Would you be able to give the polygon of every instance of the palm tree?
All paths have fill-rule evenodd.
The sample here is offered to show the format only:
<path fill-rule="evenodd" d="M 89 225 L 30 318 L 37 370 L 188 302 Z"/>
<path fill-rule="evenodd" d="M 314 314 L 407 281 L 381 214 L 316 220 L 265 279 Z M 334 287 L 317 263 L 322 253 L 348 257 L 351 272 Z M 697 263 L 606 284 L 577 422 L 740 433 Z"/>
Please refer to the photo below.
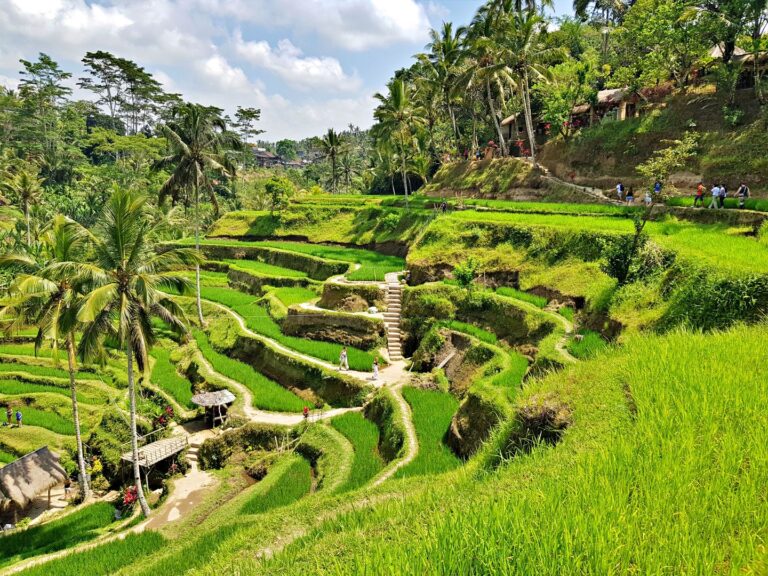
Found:
<path fill-rule="evenodd" d="M 507 145 L 501 128 L 500 119 L 495 103 L 496 99 L 494 92 L 498 95 L 498 99 L 502 103 L 507 99 L 508 95 L 517 89 L 517 84 L 512 70 L 505 59 L 506 55 L 499 44 L 499 21 L 498 14 L 490 8 L 494 6 L 490 4 L 481 8 L 476 14 L 468 31 L 465 41 L 465 49 L 474 61 L 456 83 L 454 90 L 464 89 L 482 88 L 503 155 L 507 155 Z"/>
<path fill-rule="evenodd" d="M 12 175 L 9 174 L 7 180 L 0 184 L 0 189 L 9 196 L 11 200 L 17 202 L 24 214 L 26 223 L 26 235 L 27 247 L 31 247 L 30 214 L 30 207 L 40 202 L 43 190 L 42 186 L 44 179 L 38 177 L 36 172 L 34 173 L 29 169 L 23 169 Z"/>
<path fill-rule="evenodd" d="M 331 164 L 331 192 L 336 194 L 339 180 L 339 174 L 337 168 L 338 159 L 343 150 L 344 144 L 342 137 L 333 129 L 329 128 L 326 134 L 320 141 L 322 153 L 326 159 L 330 160 Z"/>
<path fill-rule="evenodd" d="M 200 237 L 199 197 L 201 188 L 205 190 L 214 208 L 214 215 L 218 218 L 219 208 L 210 174 L 216 174 L 232 180 L 236 174 L 236 167 L 231 156 L 226 152 L 242 149 L 242 143 L 234 133 L 227 131 L 225 121 L 220 117 L 218 109 L 192 104 L 184 104 L 175 110 L 173 119 L 160 127 L 160 132 L 167 140 L 171 153 L 154 164 L 156 169 L 172 168 L 171 175 L 161 188 L 159 194 L 160 202 L 170 196 L 175 205 L 182 193 L 192 192 L 194 207 L 195 233 L 195 248 L 200 251 Z M 200 272 L 198 264 L 196 268 L 196 292 L 198 319 L 200 325 L 204 324 L 200 292 Z"/>
<path fill-rule="evenodd" d="M 91 291 L 85 295 L 78 313 L 78 320 L 86 324 L 80 343 L 80 353 L 87 357 L 93 354 L 103 340 L 108 337 L 119 343 L 126 354 L 130 416 L 131 445 L 134 480 L 143 514 L 147 517 L 150 512 L 142 489 L 138 455 L 136 399 L 133 363 L 135 359 L 140 372 L 146 371 L 149 351 L 155 342 L 156 336 L 152 321 L 153 317 L 159 318 L 177 333 L 187 333 L 182 310 L 162 289 L 170 288 L 185 292 L 187 288 L 187 280 L 174 272 L 185 266 L 199 263 L 199 252 L 179 248 L 158 254 L 154 243 L 156 227 L 147 216 L 146 199 L 132 192 L 116 191 L 108 202 L 93 236 L 94 262 L 90 271 Z"/>
<path fill-rule="evenodd" d="M 396 137 L 400 146 L 400 152 L 401 170 L 406 203 L 408 203 L 408 186 L 406 152 L 406 141 L 410 141 L 414 130 L 425 123 L 421 109 L 412 102 L 409 87 L 402 78 L 396 78 L 390 83 L 388 96 L 378 93 L 373 96 L 381 102 L 374 112 L 374 116 L 379 123 L 376 127 L 376 136 L 387 138 Z"/>
<path fill-rule="evenodd" d="M 10 254 L 0 257 L 0 267 L 19 272 L 10 287 L 7 298 L 0 302 L 0 317 L 11 318 L 10 330 L 27 325 L 37 326 L 35 352 L 37 353 L 44 340 L 50 340 L 56 350 L 62 341 L 66 346 L 74 427 L 76 436 L 77 458 L 82 498 L 87 499 L 90 493 L 84 455 L 76 387 L 75 334 L 78 326 L 76 318 L 78 302 L 82 294 L 82 273 L 88 266 L 84 261 L 88 233 L 78 224 L 60 215 L 54 218 L 50 226 L 42 235 L 44 261 L 38 261 L 27 254 Z"/>
<path fill-rule="evenodd" d="M 462 44 L 466 31 L 466 27 L 460 27 L 453 31 L 453 23 L 444 21 L 442 29 L 438 32 L 435 28 L 430 30 L 430 42 L 426 47 L 427 53 L 416 56 L 424 66 L 427 80 L 434 84 L 435 88 L 440 94 L 444 105 L 449 115 L 456 144 L 457 150 L 460 146 L 461 135 L 457 123 L 453 103 L 455 96 L 453 89 L 459 74 L 459 70 L 465 55 Z"/>

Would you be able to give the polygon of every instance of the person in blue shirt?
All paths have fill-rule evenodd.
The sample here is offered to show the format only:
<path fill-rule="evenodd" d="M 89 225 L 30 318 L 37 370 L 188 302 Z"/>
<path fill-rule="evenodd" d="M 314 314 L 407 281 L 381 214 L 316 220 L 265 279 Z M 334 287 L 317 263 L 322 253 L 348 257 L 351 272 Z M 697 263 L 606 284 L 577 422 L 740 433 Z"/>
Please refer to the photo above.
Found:
<path fill-rule="evenodd" d="M 654 185 L 654 194 L 658 194 L 657 195 L 661 192 L 662 186 L 661 182 L 657 180 Z"/>

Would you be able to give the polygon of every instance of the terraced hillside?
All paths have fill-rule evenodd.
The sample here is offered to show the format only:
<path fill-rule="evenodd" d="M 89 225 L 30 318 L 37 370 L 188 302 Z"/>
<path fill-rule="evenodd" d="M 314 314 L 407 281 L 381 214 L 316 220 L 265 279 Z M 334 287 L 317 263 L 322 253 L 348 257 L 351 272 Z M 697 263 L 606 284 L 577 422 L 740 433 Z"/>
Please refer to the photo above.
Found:
<path fill-rule="evenodd" d="M 510 210 L 507 204 L 437 214 L 426 199 L 415 198 L 408 209 L 382 198 L 310 197 L 291 204 L 277 222 L 269 213 L 235 213 L 222 216 L 202 244 L 201 298 L 205 324 L 193 323 L 187 339 L 163 332 L 144 383 L 143 419 L 155 425 L 152 406 L 172 405 L 180 424 L 202 415 L 191 401 L 193 392 L 226 388 L 236 396 L 227 424 L 214 432 L 193 426 L 170 425 L 167 434 L 184 434 L 190 446 L 189 469 L 165 477 L 166 491 L 148 520 L 67 522 L 66 517 L 43 524 L 63 546 L 29 546 L 29 540 L 9 540 L 5 563 L 21 574 L 241 574 L 720 573 L 758 573 L 765 562 L 761 541 L 768 514 L 760 504 L 768 469 L 762 437 L 768 427 L 765 356 L 768 256 L 762 237 L 742 228 L 664 219 L 648 223 L 641 248 L 622 263 L 634 231 L 631 211 L 541 204 L 539 210 Z M 64 373 L 45 350 L 35 358 L 30 341 L 20 338 L 0 346 L 0 395 L 26 403 L 34 435 L 26 443 L 50 443 L 71 458 Z M 87 365 L 76 374 L 85 429 L 100 442 L 119 428 L 126 400 L 120 353 L 113 352 L 104 371 Z M 400 278 L 401 304 L 393 321 L 383 272 Z M 388 358 L 387 331 L 394 320 L 405 360 Z M 196 317 L 194 296 L 169 292 L 190 319 Z M 19 455 L 26 447 L 7 441 L 23 429 L 2 429 L 3 451 Z M 738 349 L 738 362 L 712 351 Z M 354 219 L 362 213 L 375 216 L 364 225 Z M 95 504 L 69 513 L 89 515 Z M 349 369 L 338 365 L 345 348 Z M 319 209 L 325 221 L 308 216 Z"/>

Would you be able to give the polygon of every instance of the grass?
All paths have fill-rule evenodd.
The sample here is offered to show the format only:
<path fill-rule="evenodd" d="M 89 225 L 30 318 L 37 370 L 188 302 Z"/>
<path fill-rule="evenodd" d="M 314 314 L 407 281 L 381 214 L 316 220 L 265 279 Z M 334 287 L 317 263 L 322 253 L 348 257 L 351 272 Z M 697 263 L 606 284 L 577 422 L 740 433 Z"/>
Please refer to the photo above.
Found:
<path fill-rule="evenodd" d="M 242 514 L 257 514 L 292 503 L 310 493 L 312 482 L 311 474 L 312 470 L 308 461 L 297 455 L 291 455 L 284 460 L 274 465 L 255 490 L 255 494 L 244 503 L 241 510 Z"/>
<path fill-rule="evenodd" d="M 205 333 L 196 329 L 193 334 L 197 344 L 203 355 L 211 364 L 216 371 L 227 377 L 240 383 L 250 390 L 252 394 L 253 406 L 260 409 L 283 412 L 301 412 L 307 403 L 294 394 L 255 370 L 248 365 L 220 353 L 213 349 Z"/>
<path fill-rule="evenodd" d="M 574 338 L 570 339 L 567 345 L 568 351 L 575 357 L 581 359 L 587 359 L 593 357 L 606 348 L 607 342 L 603 339 L 599 333 L 588 330 L 580 330 L 579 334 L 583 337 L 579 340 Z"/>
<path fill-rule="evenodd" d="M 337 363 L 343 346 L 334 343 L 310 340 L 284 335 L 279 326 L 272 318 L 264 307 L 259 304 L 256 297 L 228 288 L 213 288 L 205 287 L 202 291 L 203 298 L 223 304 L 241 316 L 250 330 L 274 340 L 295 351 L 335 364 Z M 352 347 L 348 347 L 348 355 L 349 365 L 352 370 L 365 371 L 370 371 L 375 355 Z"/>
<path fill-rule="evenodd" d="M 760 211 L 763 212 L 768 211 L 768 200 L 755 198 L 750 198 L 746 200 L 745 207 L 748 210 Z M 672 206 L 693 207 L 694 198 L 692 196 L 680 196 L 667 199 L 666 204 Z M 738 209 L 738 198 L 734 197 L 730 197 L 725 199 L 725 207 L 731 209 Z M 705 195 L 705 210 L 711 199 Z M 735 194 L 736 188 L 729 190 L 729 194 Z"/>
<path fill-rule="evenodd" d="M 461 462 L 443 441 L 459 403 L 451 394 L 444 392 L 407 387 L 403 391 L 403 395 L 411 408 L 419 446 L 419 450 L 415 459 L 396 473 L 397 478 L 420 475 L 433 475 L 448 471 L 459 466 Z"/>
<path fill-rule="evenodd" d="M 530 303 L 540 308 L 544 308 L 548 303 L 548 299 L 544 297 L 510 287 L 500 287 L 496 289 L 496 293 L 500 295 L 513 298 Z"/>
<path fill-rule="evenodd" d="M 308 302 L 317 299 L 318 295 L 313 291 L 309 289 L 301 287 L 278 287 L 270 290 L 271 293 L 286 306 L 288 306 Z"/>
<path fill-rule="evenodd" d="M 1 450 L 0 451 L 0 463 L 5 464 L 9 463 L 19 458 L 15 455 L 11 453 Z"/>
<path fill-rule="evenodd" d="M 27 558 L 69 548 L 79 543 L 93 539 L 100 534 L 102 530 L 114 521 L 114 507 L 110 504 L 102 502 L 90 505 L 73 512 L 60 519 L 19 531 L 0 537 L 0 565 L 6 565 Z M 59 574 L 49 571 L 45 574 Z"/>
<path fill-rule="evenodd" d="M 302 271 L 273 265 L 258 261 L 242 259 L 224 259 L 225 263 L 262 275 L 269 276 L 295 278 L 306 278 L 307 274 Z"/>
<path fill-rule="evenodd" d="M 573 322 L 575 312 L 573 308 L 569 306 L 564 306 L 559 309 L 558 312 L 561 316 L 567 319 L 568 321 Z"/>
<path fill-rule="evenodd" d="M 358 412 L 349 412 L 331 420 L 331 425 L 340 432 L 352 443 L 354 450 L 354 458 L 349 479 L 345 485 L 345 490 L 353 490 L 364 485 L 384 467 L 384 463 L 378 452 L 379 430 L 377 426 Z"/>
<path fill-rule="evenodd" d="M 51 377 L 69 379 L 69 372 L 63 369 L 37 365 L 13 362 L 6 362 L 0 362 L 0 373 L 6 372 L 23 373 L 41 377 Z M 76 379 L 80 379 L 99 380 L 98 375 L 89 372 L 80 371 L 76 372 Z"/>
<path fill-rule="evenodd" d="M 215 240 L 205 240 L 204 244 L 221 245 L 249 245 L 269 247 L 318 257 L 326 259 L 359 264 L 360 268 L 346 275 L 351 280 L 370 281 L 383 281 L 385 273 L 405 270 L 405 260 L 399 257 L 386 255 L 374 251 L 362 249 L 287 241 L 271 241 L 239 242 Z"/>
<path fill-rule="evenodd" d="M 496 335 L 488 331 L 468 323 L 455 320 L 448 321 L 442 322 L 440 324 L 450 329 L 460 332 L 468 334 L 484 342 L 491 344 L 498 344 L 498 339 Z"/>
<path fill-rule="evenodd" d="M 170 352 L 166 349 L 157 347 L 152 350 L 151 354 L 155 360 L 150 377 L 150 381 L 161 389 L 166 392 L 182 406 L 190 409 L 196 406 L 191 402 L 192 394 L 192 387 L 190 381 L 179 375 L 170 359 Z"/>
<path fill-rule="evenodd" d="M 44 384 L 39 384 L 21 380 L 4 380 L 0 379 L 0 394 L 5 395 L 25 395 L 43 393 L 47 393 L 58 394 L 66 397 L 71 398 L 70 388 L 66 387 L 62 387 Z M 86 403 L 93 398 L 83 393 L 82 391 L 78 390 L 77 395 L 78 402 Z"/>
<path fill-rule="evenodd" d="M 34 426 L 47 429 L 57 434 L 68 436 L 74 436 L 75 432 L 73 423 L 69 418 L 65 418 L 56 413 L 37 409 L 28 406 L 20 408 L 23 416 L 22 423 L 24 427 L 29 426 Z M 85 422 L 81 420 L 81 429 L 84 434 L 87 432 Z M 14 424 L 15 422 L 15 412 L 17 408 L 14 406 Z M 23 427 L 21 432 L 23 433 Z"/>
<path fill-rule="evenodd" d="M 158 532 L 146 531 L 138 534 L 129 534 L 123 539 L 115 540 L 76 554 L 70 554 L 43 564 L 32 567 L 17 573 L 22 576 L 106 576 L 114 573 L 128 563 L 142 559 L 160 550 L 167 541 Z"/>

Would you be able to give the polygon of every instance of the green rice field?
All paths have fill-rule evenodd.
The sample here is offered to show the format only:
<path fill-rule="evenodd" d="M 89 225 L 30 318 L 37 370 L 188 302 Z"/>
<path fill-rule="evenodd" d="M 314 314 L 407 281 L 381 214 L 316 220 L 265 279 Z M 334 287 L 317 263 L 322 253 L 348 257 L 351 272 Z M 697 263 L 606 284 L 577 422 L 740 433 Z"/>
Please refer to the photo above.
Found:
<path fill-rule="evenodd" d="M 344 487 L 347 490 L 353 490 L 362 486 L 383 469 L 385 463 L 378 452 L 379 430 L 376 425 L 361 414 L 356 412 L 349 412 L 331 420 L 331 425 L 340 432 L 352 443 L 354 450 L 354 458 L 350 477 Z"/>
<path fill-rule="evenodd" d="M 243 505 L 240 511 L 244 514 L 258 514 L 269 510 L 287 505 L 301 498 L 309 493 L 311 488 L 311 466 L 303 457 L 296 455 L 290 455 L 270 469 L 267 475 L 254 489 L 254 493 Z"/>

